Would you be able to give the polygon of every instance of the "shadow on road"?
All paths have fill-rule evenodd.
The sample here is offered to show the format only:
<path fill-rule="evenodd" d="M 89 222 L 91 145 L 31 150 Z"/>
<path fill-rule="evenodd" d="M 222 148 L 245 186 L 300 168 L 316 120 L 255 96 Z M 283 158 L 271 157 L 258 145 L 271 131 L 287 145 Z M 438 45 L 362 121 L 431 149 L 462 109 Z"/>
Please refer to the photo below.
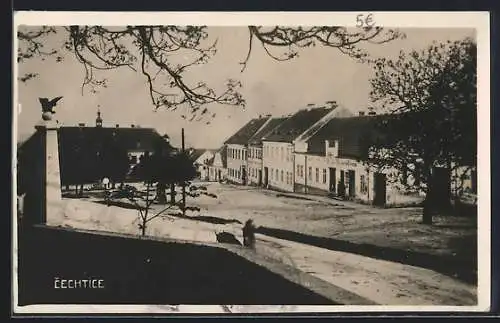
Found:
<path fill-rule="evenodd" d="M 182 214 L 178 213 L 169 213 L 170 216 L 174 216 L 180 218 L 189 220 L 205 222 L 213 224 L 220 224 L 222 225 L 235 223 L 242 224 L 240 220 L 234 219 L 228 219 L 210 216 L 183 216 Z"/>
<path fill-rule="evenodd" d="M 454 256 L 441 256 L 387 247 L 383 247 L 369 244 L 358 244 L 338 239 L 318 237 L 287 230 L 264 227 L 258 227 L 256 231 L 258 233 L 277 238 L 311 245 L 322 248 L 338 251 L 356 254 L 376 259 L 384 260 L 429 269 L 458 279 L 467 283 L 473 284 L 477 283 L 477 265 L 476 242 L 472 237 L 467 243 L 467 247 L 464 246 L 462 254 Z"/>

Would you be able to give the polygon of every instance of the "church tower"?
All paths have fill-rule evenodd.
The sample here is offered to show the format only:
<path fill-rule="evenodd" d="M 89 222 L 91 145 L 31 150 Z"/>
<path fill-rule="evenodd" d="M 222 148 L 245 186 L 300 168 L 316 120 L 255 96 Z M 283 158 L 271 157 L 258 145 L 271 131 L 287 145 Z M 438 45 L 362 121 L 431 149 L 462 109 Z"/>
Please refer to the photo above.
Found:
<path fill-rule="evenodd" d="M 102 122 L 101 113 L 99 109 L 98 108 L 96 122 L 96 127 L 102 127 Z"/>

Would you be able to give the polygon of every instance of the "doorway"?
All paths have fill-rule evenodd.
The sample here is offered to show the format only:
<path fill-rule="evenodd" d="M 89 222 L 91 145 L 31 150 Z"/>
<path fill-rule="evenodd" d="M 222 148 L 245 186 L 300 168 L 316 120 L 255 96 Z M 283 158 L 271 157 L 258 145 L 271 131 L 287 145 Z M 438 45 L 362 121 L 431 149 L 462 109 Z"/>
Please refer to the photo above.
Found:
<path fill-rule="evenodd" d="M 241 166 L 241 170 L 242 178 L 241 176 L 242 182 L 245 186 L 247 183 L 247 177 L 246 168 L 245 166 Z"/>
<path fill-rule="evenodd" d="M 353 170 L 348 170 L 348 186 L 349 184 L 348 190 L 349 194 L 348 192 L 350 198 L 354 198 L 356 194 L 355 183 L 355 171 Z"/>
<path fill-rule="evenodd" d="M 268 167 L 264 167 L 263 185 L 266 187 L 268 186 L 268 179 L 269 171 Z"/>
<path fill-rule="evenodd" d="M 340 172 L 340 178 L 337 189 L 337 195 L 342 198 L 345 198 L 346 193 L 345 186 L 345 173 L 342 169 Z"/>
<path fill-rule="evenodd" d="M 386 202 L 386 175 L 382 173 L 375 173 L 374 176 L 374 195 L 373 204 L 377 206 L 385 206 Z"/>
<path fill-rule="evenodd" d="M 331 193 L 335 193 L 336 191 L 336 168 L 329 168 L 329 190 Z"/>

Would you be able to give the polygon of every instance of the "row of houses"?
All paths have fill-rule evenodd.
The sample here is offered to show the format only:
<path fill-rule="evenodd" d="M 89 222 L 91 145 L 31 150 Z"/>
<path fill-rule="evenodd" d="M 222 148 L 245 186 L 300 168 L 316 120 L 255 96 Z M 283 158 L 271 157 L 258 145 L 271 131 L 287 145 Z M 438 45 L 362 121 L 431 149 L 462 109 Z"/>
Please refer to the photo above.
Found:
<path fill-rule="evenodd" d="M 365 163 L 368 148 L 363 143 L 364 137 L 373 135 L 376 122 L 380 117 L 371 113 L 367 115 L 349 116 L 334 107 L 308 107 L 288 116 L 281 117 L 261 116 L 251 120 L 229 138 L 219 150 L 209 152 L 205 163 L 200 159 L 198 164 L 206 169 L 201 179 L 212 181 L 226 181 L 237 184 L 259 186 L 280 191 L 326 195 L 384 206 L 414 203 L 421 201 L 424 197 L 423 192 L 405 189 L 395 181 L 389 180 L 389 177 L 400 176 L 395 170 L 380 170 Z M 476 191 L 475 177 L 472 173 L 461 174 L 461 188 Z M 449 186 L 453 184 L 449 178 L 443 181 Z M 416 181 L 409 176 L 406 181 Z"/>

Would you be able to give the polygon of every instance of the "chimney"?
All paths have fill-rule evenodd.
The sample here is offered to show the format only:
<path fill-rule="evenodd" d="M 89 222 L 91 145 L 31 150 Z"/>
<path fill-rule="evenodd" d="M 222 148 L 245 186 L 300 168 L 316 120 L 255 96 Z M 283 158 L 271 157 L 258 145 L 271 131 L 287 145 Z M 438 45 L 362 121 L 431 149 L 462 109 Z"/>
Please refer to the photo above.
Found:
<path fill-rule="evenodd" d="M 359 111 L 359 116 L 364 116 L 365 114 L 365 112 L 363 111 Z"/>

